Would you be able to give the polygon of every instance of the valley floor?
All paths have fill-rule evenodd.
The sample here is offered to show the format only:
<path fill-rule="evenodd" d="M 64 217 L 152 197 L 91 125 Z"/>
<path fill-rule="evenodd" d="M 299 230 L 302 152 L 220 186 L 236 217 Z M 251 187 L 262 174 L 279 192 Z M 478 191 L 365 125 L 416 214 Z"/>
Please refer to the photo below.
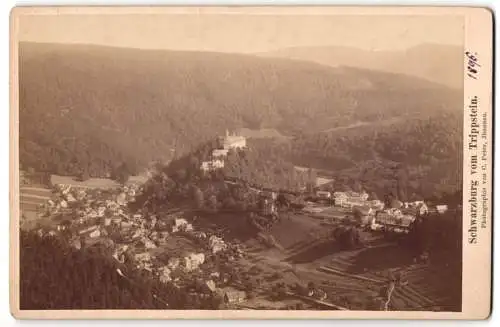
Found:
<path fill-rule="evenodd" d="M 324 220 L 301 213 L 292 213 L 273 226 L 269 233 L 279 245 L 280 249 L 264 247 L 255 235 L 251 236 L 243 231 L 237 232 L 237 227 L 228 227 L 226 238 L 238 238 L 244 242 L 247 259 L 240 260 L 238 264 L 257 271 L 259 290 L 254 298 L 240 305 L 255 309 L 286 308 L 296 301 L 305 302 L 310 308 L 332 310 L 333 307 L 350 310 L 379 310 L 385 297 L 380 293 L 389 285 L 390 275 L 400 272 L 405 283 L 394 290 L 388 310 L 409 311 L 459 311 L 461 307 L 461 263 L 431 261 L 427 263 L 415 263 L 410 252 L 397 244 L 384 240 L 382 236 L 366 231 L 363 236 L 367 245 L 363 249 L 345 251 L 341 251 L 329 237 L 330 229 Z M 327 294 L 327 299 L 320 301 L 301 297 L 294 292 L 281 299 L 270 298 L 270 290 L 278 283 L 306 285 L 312 283 Z M 233 223 L 237 217 L 232 217 Z"/>

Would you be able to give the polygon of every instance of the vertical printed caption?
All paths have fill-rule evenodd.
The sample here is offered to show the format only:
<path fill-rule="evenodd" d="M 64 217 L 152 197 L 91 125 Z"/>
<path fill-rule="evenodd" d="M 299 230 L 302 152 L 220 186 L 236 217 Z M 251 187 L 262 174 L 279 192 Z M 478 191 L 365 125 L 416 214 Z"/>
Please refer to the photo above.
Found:
<path fill-rule="evenodd" d="M 488 138 L 489 136 L 488 129 L 489 119 L 487 110 L 481 110 L 481 98 L 477 95 L 471 95 L 465 109 L 465 116 L 469 118 L 467 141 L 465 145 L 468 151 L 467 164 L 464 172 L 470 176 L 469 185 L 464 185 L 468 193 L 469 198 L 466 204 L 469 210 L 467 237 L 468 244 L 478 244 L 480 241 L 481 230 L 487 230 L 489 223 L 489 185 L 488 181 L 490 176 L 488 159 L 490 155 Z M 466 69 L 465 78 L 474 81 L 479 79 L 481 72 L 480 58 L 476 52 L 465 51 Z"/>

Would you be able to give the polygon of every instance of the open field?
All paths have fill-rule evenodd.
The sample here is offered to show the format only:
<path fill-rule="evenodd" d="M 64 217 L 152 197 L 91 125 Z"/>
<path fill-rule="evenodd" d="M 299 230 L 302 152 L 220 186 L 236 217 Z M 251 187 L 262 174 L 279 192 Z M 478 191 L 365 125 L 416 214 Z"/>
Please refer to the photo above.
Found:
<path fill-rule="evenodd" d="M 326 205 L 310 204 L 306 204 L 306 206 L 303 210 L 312 218 L 323 219 L 333 219 L 332 221 L 343 219 L 347 216 L 350 217 L 352 216 L 352 212 L 347 210 L 343 208 L 332 206 Z"/>
<path fill-rule="evenodd" d="M 116 188 L 120 186 L 118 182 L 108 178 L 90 178 L 84 181 L 79 181 L 73 176 L 69 176 L 51 175 L 51 183 L 54 185 L 58 184 L 69 185 L 74 187 L 85 188 L 96 188 L 107 189 Z M 134 176 L 130 176 L 128 180 L 127 179 L 127 184 L 135 183 L 140 184 L 144 183 L 148 177 L 145 175 L 138 175 Z"/>
<path fill-rule="evenodd" d="M 22 228 L 27 229 L 31 229 L 33 226 L 38 225 L 40 217 L 40 206 L 47 202 L 50 198 L 52 194 L 51 190 L 48 187 L 40 185 L 32 185 L 26 186 L 22 185 L 20 189 L 20 213 L 23 218 L 20 222 Z"/>
<path fill-rule="evenodd" d="M 50 189 L 41 186 L 39 187 L 21 187 L 20 192 L 20 200 L 21 206 L 26 205 L 30 206 L 31 205 L 38 205 L 46 203 L 50 198 L 52 194 Z"/>
<path fill-rule="evenodd" d="M 281 134 L 278 130 L 271 128 L 267 129 L 263 128 L 258 130 L 246 128 L 241 128 L 237 131 L 237 135 L 243 136 L 247 138 L 261 139 L 264 138 L 271 138 L 281 140 L 287 140 L 291 139 L 291 137 Z"/>
<path fill-rule="evenodd" d="M 328 176 L 332 173 L 324 171 L 322 171 L 317 169 L 313 169 L 314 172 L 318 175 L 316 178 L 316 187 L 326 184 L 327 184 L 333 181 L 334 180 Z M 300 172 L 305 172 L 309 171 L 309 167 L 295 166 L 295 169 Z"/>
<path fill-rule="evenodd" d="M 51 183 L 54 185 L 58 184 L 69 185 L 76 187 L 85 188 L 114 188 L 119 187 L 119 183 L 110 179 L 100 178 L 90 178 L 84 181 L 79 181 L 74 178 L 75 177 L 69 176 L 51 175 Z"/>
<path fill-rule="evenodd" d="M 50 197 L 52 193 L 51 190 L 43 186 L 22 186 L 20 189 L 21 196 L 25 196 L 28 195 L 36 197 L 37 196 L 44 198 Z"/>

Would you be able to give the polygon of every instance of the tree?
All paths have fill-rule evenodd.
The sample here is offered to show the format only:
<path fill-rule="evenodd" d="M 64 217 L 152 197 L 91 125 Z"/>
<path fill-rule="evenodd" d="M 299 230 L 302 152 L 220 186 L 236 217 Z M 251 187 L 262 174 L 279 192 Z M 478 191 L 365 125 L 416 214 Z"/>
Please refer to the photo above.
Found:
<path fill-rule="evenodd" d="M 215 195 L 211 195 L 208 200 L 208 205 L 210 209 L 210 210 L 215 211 L 218 209 L 218 204 L 217 199 Z"/>
<path fill-rule="evenodd" d="M 396 197 L 394 196 L 392 192 L 391 192 L 384 194 L 384 204 L 386 208 L 391 208 L 394 200 L 396 200 Z"/>
<path fill-rule="evenodd" d="M 353 213 L 355 220 L 358 225 L 362 223 L 363 214 L 360 209 L 356 207 L 356 208 L 353 209 Z"/>
<path fill-rule="evenodd" d="M 249 205 L 248 204 L 245 200 L 240 200 L 242 201 L 237 201 L 236 204 L 236 208 L 241 211 L 245 211 L 247 210 Z"/>
<path fill-rule="evenodd" d="M 337 228 L 334 232 L 334 236 L 337 242 L 339 242 L 341 249 L 346 250 L 354 249 L 356 247 L 362 244 L 362 243 L 359 231 L 357 228 L 349 227 L 343 227 Z"/>
<path fill-rule="evenodd" d="M 379 200 L 379 199 L 376 193 L 375 192 L 371 192 L 370 195 L 369 200 Z"/>
<path fill-rule="evenodd" d="M 353 191 L 359 193 L 361 193 L 363 190 L 362 186 L 360 182 L 356 180 L 357 181 L 354 181 L 353 187 Z"/>
<path fill-rule="evenodd" d="M 187 176 L 188 176 L 186 170 L 184 169 L 178 169 L 173 173 L 171 177 L 174 181 L 180 183 L 178 182 L 183 182 L 185 181 Z"/>
<path fill-rule="evenodd" d="M 122 184 L 125 184 L 128 180 L 130 176 L 131 172 L 127 163 L 123 162 L 119 165 L 112 171 L 111 178 L 116 181 Z"/>
<path fill-rule="evenodd" d="M 398 196 L 399 200 L 404 202 L 408 200 L 407 194 L 408 184 L 408 175 L 406 167 L 402 166 L 398 167 L 396 174 Z"/>
<path fill-rule="evenodd" d="M 89 169 L 83 168 L 80 173 L 77 177 L 78 180 L 81 181 L 85 181 L 89 179 L 90 178 L 88 170 Z"/>
<path fill-rule="evenodd" d="M 235 209 L 237 207 L 237 203 L 231 195 L 229 195 L 225 197 L 223 201 L 223 206 L 228 209 Z"/>

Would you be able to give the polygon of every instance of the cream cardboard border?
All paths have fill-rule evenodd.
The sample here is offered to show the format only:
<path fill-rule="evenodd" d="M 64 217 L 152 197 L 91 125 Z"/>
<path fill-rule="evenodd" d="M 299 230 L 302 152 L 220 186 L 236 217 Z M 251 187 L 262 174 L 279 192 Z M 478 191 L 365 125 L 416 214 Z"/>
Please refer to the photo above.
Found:
<path fill-rule="evenodd" d="M 11 96 L 10 115 L 10 200 L 11 209 L 10 230 L 10 304 L 12 316 L 19 319 L 485 319 L 490 315 L 491 305 L 491 235 L 492 145 L 493 141 L 492 136 L 492 12 L 484 8 L 462 7 L 379 7 L 371 6 L 349 7 L 315 7 L 311 6 L 295 7 L 217 7 L 17 7 L 12 10 L 10 18 L 11 33 L 10 46 L 10 92 Z M 317 311 L 246 311 L 152 310 L 57 310 L 52 311 L 38 310 L 19 310 L 19 273 L 18 269 L 19 255 L 19 181 L 18 162 L 19 158 L 18 83 L 18 45 L 17 41 L 20 15 L 41 15 L 104 14 L 109 15 L 132 14 L 153 14 L 221 14 L 249 13 L 263 15 L 269 14 L 331 15 L 454 15 L 464 16 L 465 28 L 465 51 L 476 52 L 481 65 L 478 80 L 467 78 L 467 63 L 464 56 L 464 181 L 463 290 L 462 313 L 440 312 Z M 468 188 L 471 178 L 469 171 L 470 153 L 465 146 L 470 126 L 467 105 L 472 95 L 477 95 L 480 99 L 478 114 L 487 113 L 487 139 L 488 157 L 486 161 L 488 221 L 487 228 L 479 231 L 479 244 L 472 245 L 467 243 L 467 231 L 469 227 Z M 483 146 L 480 139 L 479 149 Z"/>

